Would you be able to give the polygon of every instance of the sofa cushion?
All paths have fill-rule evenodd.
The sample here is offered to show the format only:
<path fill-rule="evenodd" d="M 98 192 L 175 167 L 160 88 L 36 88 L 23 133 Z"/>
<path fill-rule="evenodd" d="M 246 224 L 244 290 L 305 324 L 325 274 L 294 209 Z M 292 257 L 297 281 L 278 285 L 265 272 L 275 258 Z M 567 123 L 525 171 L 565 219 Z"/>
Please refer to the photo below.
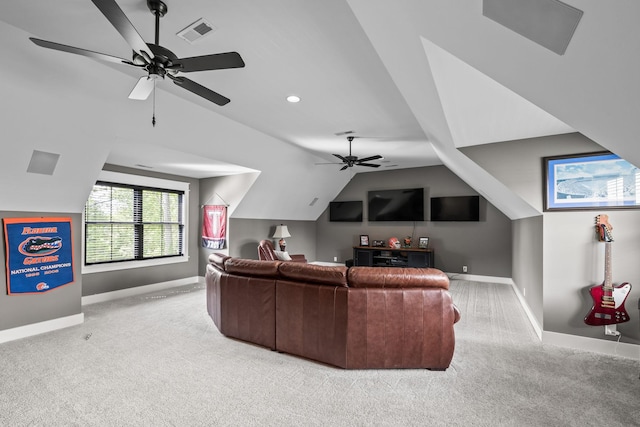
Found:
<path fill-rule="evenodd" d="M 437 269 L 431 268 L 410 268 L 388 267 L 350 267 L 348 273 L 348 286 L 355 288 L 409 288 L 413 287 L 428 288 L 439 288 L 448 290 L 449 286 L 449 278 L 445 273 Z"/>
<path fill-rule="evenodd" d="M 247 259 L 234 258 L 230 258 L 225 261 L 225 271 L 230 274 L 234 274 L 242 276 L 250 276 L 266 278 L 276 278 L 279 276 L 278 271 L 278 266 L 283 262 L 279 261 L 263 261 Z"/>
<path fill-rule="evenodd" d="M 279 266 L 280 274 L 282 278 L 305 283 L 314 283 L 324 285 L 347 287 L 347 266 L 326 266 L 304 263 L 298 263 L 282 262 Z"/>

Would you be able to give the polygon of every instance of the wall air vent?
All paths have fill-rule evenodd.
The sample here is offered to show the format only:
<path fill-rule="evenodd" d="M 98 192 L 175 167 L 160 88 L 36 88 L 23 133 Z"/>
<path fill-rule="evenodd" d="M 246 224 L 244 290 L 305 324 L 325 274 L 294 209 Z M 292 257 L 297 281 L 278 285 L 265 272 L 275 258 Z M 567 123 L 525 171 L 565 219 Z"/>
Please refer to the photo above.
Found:
<path fill-rule="evenodd" d="M 214 32 L 217 29 L 202 17 L 179 32 L 176 35 L 191 44 Z"/>
<path fill-rule="evenodd" d="M 28 173 L 32 173 L 48 175 L 53 175 L 60 156 L 59 154 L 34 150 L 31 157 L 27 170 Z"/>

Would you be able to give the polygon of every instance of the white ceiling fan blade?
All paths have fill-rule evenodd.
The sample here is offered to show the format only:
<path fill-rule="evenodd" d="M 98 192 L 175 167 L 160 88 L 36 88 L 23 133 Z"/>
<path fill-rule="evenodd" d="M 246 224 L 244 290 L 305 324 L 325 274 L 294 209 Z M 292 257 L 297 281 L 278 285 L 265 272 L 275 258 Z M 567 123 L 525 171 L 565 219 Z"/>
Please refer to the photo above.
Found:
<path fill-rule="evenodd" d="M 154 88 L 155 79 L 146 76 L 140 78 L 128 97 L 129 99 L 140 100 L 146 100 L 152 92 Z"/>

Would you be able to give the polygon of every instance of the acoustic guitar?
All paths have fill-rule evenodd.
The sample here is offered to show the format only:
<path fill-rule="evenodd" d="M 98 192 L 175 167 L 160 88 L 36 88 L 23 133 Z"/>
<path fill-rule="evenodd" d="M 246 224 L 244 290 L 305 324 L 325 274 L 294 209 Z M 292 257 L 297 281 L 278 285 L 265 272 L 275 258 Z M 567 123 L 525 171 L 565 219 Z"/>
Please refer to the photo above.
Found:
<path fill-rule="evenodd" d="M 612 283 L 611 250 L 612 232 L 613 227 L 609 224 L 607 215 L 598 215 L 596 218 L 596 231 L 599 241 L 605 242 L 605 273 L 604 284 L 591 287 L 590 291 L 593 301 L 593 306 L 584 320 L 586 324 L 597 326 L 617 324 L 629 321 L 629 316 L 624 305 L 627 297 L 631 289 L 631 285 L 626 282 L 615 287 Z"/>

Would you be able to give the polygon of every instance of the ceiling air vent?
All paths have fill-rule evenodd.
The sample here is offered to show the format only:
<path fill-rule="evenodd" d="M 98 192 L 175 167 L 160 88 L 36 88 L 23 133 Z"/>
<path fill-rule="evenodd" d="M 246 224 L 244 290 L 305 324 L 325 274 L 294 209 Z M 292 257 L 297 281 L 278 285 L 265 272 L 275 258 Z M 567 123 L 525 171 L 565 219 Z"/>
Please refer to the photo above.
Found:
<path fill-rule="evenodd" d="M 203 18 L 201 18 L 196 21 L 177 33 L 177 36 L 183 39 L 189 43 L 193 43 L 199 40 L 209 34 L 213 33 L 217 29 Z"/>

